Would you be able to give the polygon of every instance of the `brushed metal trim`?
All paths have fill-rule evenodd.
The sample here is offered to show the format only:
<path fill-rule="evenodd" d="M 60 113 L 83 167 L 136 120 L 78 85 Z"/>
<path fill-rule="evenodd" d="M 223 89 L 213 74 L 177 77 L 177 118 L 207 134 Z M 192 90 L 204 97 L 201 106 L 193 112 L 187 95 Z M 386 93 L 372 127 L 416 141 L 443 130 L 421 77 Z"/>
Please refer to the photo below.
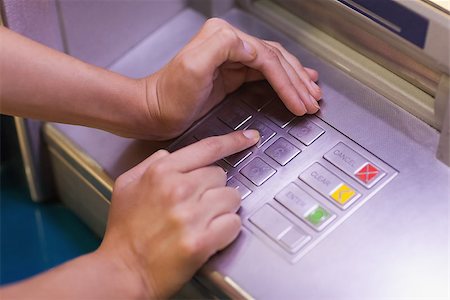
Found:
<path fill-rule="evenodd" d="M 434 98 L 419 88 L 395 74 L 317 28 L 306 22 L 280 6 L 268 0 L 261 0 L 256 2 L 250 1 L 246 2 L 242 2 L 247 11 L 265 21 L 278 30 L 285 33 L 291 38 L 329 63 L 337 67 L 376 91 L 404 109 L 435 128 L 437 128 L 437 123 L 434 111 Z"/>
<path fill-rule="evenodd" d="M 446 9 L 446 8 L 431 0 L 421 0 L 423 1 L 437 9 L 447 14 L 448 15 L 450 15 L 450 11 Z"/>
<path fill-rule="evenodd" d="M 228 276 L 223 276 L 220 272 L 211 269 L 205 266 L 200 270 L 200 274 L 207 278 L 211 282 L 224 293 L 232 299 L 243 300 L 253 300 L 256 299 L 252 296 L 230 277 Z"/>
<path fill-rule="evenodd" d="M 33 163 L 32 153 L 27 132 L 27 128 L 25 123 L 25 119 L 20 117 L 14 117 L 14 119 L 19 145 L 20 150 L 23 161 L 26 178 L 29 188 L 32 200 L 35 202 L 38 202 L 42 200 L 42 194 L 39 187 L 37 180 L 36 170 Z"/>
<path fill-rule="evenodd" d="M 101 166 L 91 158 L 55 127 L 50 123 L 44 123 L 44 129 L 45 137 L 50 145 L 55 147 L 66 160 L 72 162 L 72 166 L 76 166 L 76 170 L 82 174 L 91 178 L 92 179 L 92 183 L 99 192 L 107 199 L 111 198 L 114 182 Z"/>
<path fill-rule="evenodd" d="M 63 203 L 79 216 L 99 237 L 103 237 L 106 229 L 108 210 L 110 202 L 97 188 L 94 183 L 86 179 L 72 163 L 68 161 L 60 151 L 54 147 L 48 146 L 51 155 L 52 165 L 55 175 L 59 177 L 55 179 L 57 183 L 57 186 L 60 191 L 60 197 Z M 106 206 L 106 210 L 105 214 L 99 210 L 98 204 L 94 204 L 93 208 L 96 215 L 101 217 L 94 218 L 89 214 L 83 211 L 82 207 L 91 207 L 93 202 L 98 203 L 98 200 L 93 201 L 89 201 L 90 196 L 88 195 L 95 196 L 95 199 L 100 199 Z M 77 180 L 85 186 L 76 194 L 79 201 L 74 202 L 71 196 L 74 195 L 73 189 L 64 184 L 64 180 L 60 179 L 67 176 L 72 182 Z M 61 171 L 61 167 L 69 171 L 62 174 L 57 173 Z M 67 191 L 68 188 L 69 194 Z"/>

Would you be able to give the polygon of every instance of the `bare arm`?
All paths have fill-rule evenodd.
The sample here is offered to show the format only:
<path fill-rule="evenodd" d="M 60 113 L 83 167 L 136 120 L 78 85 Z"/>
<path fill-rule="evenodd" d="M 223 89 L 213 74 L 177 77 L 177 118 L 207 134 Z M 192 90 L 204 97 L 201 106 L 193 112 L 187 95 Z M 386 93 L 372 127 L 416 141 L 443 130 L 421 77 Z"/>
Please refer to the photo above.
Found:
<path fill-rule="evenodd" d="M 266 78 L 289 109 L 295 114 L 315 113 L 319 108 L 317 101 L 322 97 L 319 87 L 313 82 L 319 78 L 316 71 L 303 67 L 299 61 L 279 44 L 258 39 L 242 32 L 220 19 L 210 19 L 193 39 L 164 68 L 152 75 L 141 79 L 132 79 L 98 67 L 93 66 L 42 45 L 0 26 L 0 113 L 99 128 L 124 136 L 148 139 L 166 139 L 174 137 L 182 132 L 219 102 L 229 93 L 238 88 L 242 83 Z"/>
<path fill-rule="evenodd" d="M 149 292 L 145 287 L 138 274 L 134 273 L 124 262 L 111 254 L 104 251 L 96 250 L 98 251 L 77 258 L 39 275 L 23 281 L 18 284 L 13 284 L 0 289 L 0 298 L 5 300 L 14 299 L 113 299 L 139 299 L 150 298 Z"/>
<path fill-rule="evenodd" d="M 90 65 L 65 54 L 54 50 L 19 35 L 5 28 L 0 26 L 0 108 L 2 113 L 12 115 L 51 121 L 82 125 L 99 128 L 114 132 L 127 136 L 137 136 L 140 127 L 147 126 L 149 131 L 154 130 L 149 123 L 146 114 L 145 87 L 144 82 L 127 78 L 118 74 Z"/>

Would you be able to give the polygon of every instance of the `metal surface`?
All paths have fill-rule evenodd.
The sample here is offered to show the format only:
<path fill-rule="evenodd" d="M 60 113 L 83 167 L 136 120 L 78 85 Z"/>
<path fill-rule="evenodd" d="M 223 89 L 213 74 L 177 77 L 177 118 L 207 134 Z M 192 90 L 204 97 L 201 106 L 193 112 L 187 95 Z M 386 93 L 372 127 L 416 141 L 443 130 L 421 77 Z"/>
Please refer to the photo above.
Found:
<path fill-rule="evenodd" d="M 309 1 L 275 0 L 275 1 L 332 36 L 348 44 L 360 52 L 381 64 L 388 69 L 416 85 L 431 95 L 435 95 L 442 71 L 437 63 L 425 55 L 420 47 L 415 47 L 404 40 L 380 26 L 377 26 L 366 17 L 353 12 L 342 4 L 335 1 Z M 415 14 L 400 4 L 399 6 L 409 12 Z M 391 2 L 385 1 L 384 6 Z M 399 27 L 399 32 L 405 32 Z M 398 5 L 394 1 L 392 4 Z M 396 19 L 400 19 L 398 15 Z"/>
<path fill-rule="evenodd" d="M 242 89 L 231 95 L 205 118 L 182 136 L 169 147 L 170 152 L 179 148 L 179 144 L 186 145 L 186 140 L 194 142 L 192 137 L 203 138 L 210 136 L 223 134 L 232 130 L 247 128 L 246 123 L 259 122 L 272 129 L 274 137 L 263 145 L 256 145 L 232 156 L 238 158 L 232 160 L 227 170 L 227 177 L 236 179 L 253 191 L 243 201 L 239 212 L 245 226 L 283 257 L 289 261 L 296 262 L 316 245 L 381 189 L 393 179 L 397 172 L 390 166 L 365 150 L 319 118 L 312 116 L 296 117 L 291 114 L 279 113 L 273 110 L 268 114 L 265 108 L 259 111 L 244 107 L 244 103 L 256 95 L 263 103 L 268 96 L 273 101 L 265 107 L 281 108 L 281 100 L 277 97 L 273 97 L 270 86 L 266 82 L 250 83 Z M 247 219 L 267 201 L 294 224 L 309 233 L 312 239 L 301 251 L 293 251 L 289 254 L 282 250 L 263 235 L 261 235 Z M 344 171 L 334 166 L 323 157 L 327 152 L 342 142 L 347 145 L 361 157 L 365 157 L 385 171 L 387 175 L 367 190 L 353 177 L 346 175 Z M 293 182 L 310 193 L 329 217 L 315 224 L 296 217 L 296 213 L 291 213 L 273 199 L 278 192 L 284 188 L 289 182 Z M 280 136 L 302 151 L 284 167 L 266 153 Z M 313 143 L 309 143 L 307 147 L 296 137 L 289 134 L 294 128 L 305 126 L 306 130 L 310 129 L 309 125 L 314 123 L 320 130 L 319 134 L 313 134 L 318 139 Z M 223 121 L 224 115 L 228 116 L 234 122 Z M 239 113 L 238 109 L 243 109 L 246 113 Z M 319 234 L 313 230 L 324 231 Z M 219 165 L 223 166 L 224 162 L 219 161 Z M 347 193 L 342 192 L 343 188 L 347 189 Z M 258 93 L 249 93 L 249 91 L 258 91 Z M 229 162 L 229 158 L 225 158 L 225 162 Z M 312 225 L 314 230 L 307 228 Z M 352 194 L 348 196 L 349 189 Z"/>
<path fill-rule="evenodd" d="M 306 65 L 317 68 L 322 76 L 320 84 L 325 95 L 319 117 L 374 154 L 400 171 L 396 178 L 379 191 L 366 203 L 294 265 L 285 260 L 282 256 L 259 237 L 255 237 L 247 228 L 243 230 L 237 242 L 209 262 L 204 271 L 216 270 L 216 280 L 221 286 L 226 281 L 217 279 L 217 272 L 232 279 L 245 292 L 258 299 L 342 299 L 419 298 L 448 297 L 449 279 L 448 267 L 449 257 L 448 233 L 449 185 L 449 169 L 434 157 L 439 137 L 438 132 L 392 104 L 386 99 L 345 74 L 319 60 L 282 35 L 265 26 L 257 20 L 238 11 L 231 11 L 226 17 L 231 22 L 249 33 L 269 39 L 280 41 Z M 265 285 L 260 283 L 274 282 L 274 274 L 285 274 L 281 277 L 277 275 L 276 284 Z M 329 142 L 327 147 L 322 147 L 323 154 L 335 145 Z"/>
<path fill-rule="evenodd" d="M 256 189 L 242 202 L 241 214 L 244 218 L 244 227 L 237 241 L 210 261 L 200 272 L 235 299 L 326 299 L 443 298 L 448 296 L 448 252 L 449 169 L 434 157 L 439 137 L 438 132 L 366 86 L 316 57 L 282 34 L 274 30 L 253 17 L 238 10 L 232 10 L 225 16 L 227 20 L 247 32 L 267 39 L 280 41 L 288 50 L 301 59 L 304 65 L 316 68 L 320 74 L 320 83 L 324 96 L 318 116 L 311 119 L 326 132 L 307 148 L 292 137 L 290 141 L 303 151 L 286 165 L 297 165 L 299 171 L 284 171 L 275 160 L 270 163 L 278 172 L 265 183 L 266 187 L 262 190 Z M 311 162 L 318 161 L 348 182 L 352 182 L 351 178 L 321 157 L 341 140 L 388 173 L 370 190 L 360 187 L 362 196 L 344 212 L 296 178 Z M 100 164 L 102 168 L 112 179 L 157 147 L 152 144 L 138 144 L 133 152 L 127 150 L 132 141 L 118 138 L 104 132 L 57 125 L 58 129 L 80 146 L 79 150 Z M 245 219 L 268 201 L 291 222 L 312 236 L 313 240 L 298 252 L 291 254 Z M 288 184 L 294 180 L 325 207 L 338 216 L 320 233 L 307 226 L 272 198 L 282 187 L 279 183 Z M 168 44 L 163 42 L 170 31 L 161 31 L 158 47 L 152 49 L 149 39 L 130 51 L 134 55 L 122 60 L 121 70 L 132 72 L 134 65 L 139 66 L 150 50 L 164 48 L 168 58 L 198 29 L 202 22 L 195 13 L 188 12 L 172 24 L 174 30 L 185 29 L 184 41 L 178 40 Z M 272 129 L 279 134 L 293 126 L 294 122 L 283 129 L 274 123 Z M 253 151 L 263 156 L 270 142 Z M 148 68 L 157 68 L 165 61 L 156 59 Z M 239 175 L 239 179 L 248 187 L 253 187 L 252 183 Z M 251 158 L 245 158 L 242 164 L 246 164 Z M 272 194 L 263 193 L 271 189 Z"/>
<path fill-rule="evenodd" d="M 272 27 L 277 29 L 287 35 L 306 49 L 308 49 L 317 57 L 340 69 L 396 104 L 432 126 L 438 128 L 437 122 L 434 113 L 434 98 L 414 85 L 391 72 L 384 67 L 332 37 L 286 10 L 275 4 L 271 1 L 265 0 L 254 1 L 250 0 L 246 1 L 241 0 L 242 3 L 252 14 L 265 21 Z M 448 34 L 447 30 L 440 34 Z"/>
<path fill-rule="evenodd" d="M 186 6 L 186 0 L 169 0 L 111 1 L 78 1 L 58 0 L 58 4 L 66 49 L 69 54 L 92 64 L 104 67 L 110 66 L 138 43 L 183 10 Z"/>

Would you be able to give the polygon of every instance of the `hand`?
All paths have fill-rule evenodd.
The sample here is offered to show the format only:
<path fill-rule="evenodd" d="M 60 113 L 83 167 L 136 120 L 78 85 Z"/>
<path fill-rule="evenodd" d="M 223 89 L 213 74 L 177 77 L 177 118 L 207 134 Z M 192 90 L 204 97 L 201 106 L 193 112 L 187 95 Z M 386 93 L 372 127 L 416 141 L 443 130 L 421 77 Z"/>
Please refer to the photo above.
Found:
<path fill-rule="evenodd" d="M 164 150 L 159 151 L 137 166 L 120 176 L 115 183 L 107 229 L 103 243 L 98 251 L 126 266 L 143 285 L 149 298 L 166 298 L 179 289 L 211 255 L 227 246 L 238 234 L 241 225 L 239 216 L 235 214 L 240 204 L 240 194 L 233 188 L 225 187 L 226 179 L 225 173 L 219 166 L 210 166 L 217 160 L 254 145 L 259 139 L 259 132 L 252 130 L 234 132 L 224 136 L 208 138 L 170 154 Z"/>
<path fill-rule="evenodd" d="M 318 73 L 312 69 L 304 68 L 296 58 L 282 47 L 279 43 L 261 40 L 244 33 L 222 20 L 215 18 L 207 21 L 197 35 L 162 69 L 144 80 L 147 92 L 148 119 L 153 125 L 156 121 L 158 126 L 150 126 L 158 129 L 159 136 L 152 137 L 164 139 L 179 135 L 195 121 L 203 116 L 229 93 L 235 90 L 245 82 L 260 80 L 266 78 L 278 94 L 287 107 L 296 115 L 302 115 L 306 113 L 315 113 L 319 108 L 317 102 L 321 97 L 320 88 L 313 82 L 318 80 Z"/>

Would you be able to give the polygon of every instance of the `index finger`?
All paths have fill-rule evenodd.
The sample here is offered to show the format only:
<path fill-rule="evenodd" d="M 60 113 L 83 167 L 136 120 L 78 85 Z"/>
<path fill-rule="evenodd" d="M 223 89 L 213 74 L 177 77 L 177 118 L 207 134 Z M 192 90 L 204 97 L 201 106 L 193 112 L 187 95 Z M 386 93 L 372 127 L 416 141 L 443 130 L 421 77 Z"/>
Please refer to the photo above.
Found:
<path fill-rule="evenodd" d="M 210 165 L 221 159 L 230 155 L 241 151 L 257 143 L 260 136 L 258 131 L 254 130 L 246 130 L 242 131 L 236 131 L 225 135 L 209 137 L 176 151 L 164 159 L 168 159 L 168 164 L 175 169 L 183 172 L 187 172 L 206 166 Z"/>

